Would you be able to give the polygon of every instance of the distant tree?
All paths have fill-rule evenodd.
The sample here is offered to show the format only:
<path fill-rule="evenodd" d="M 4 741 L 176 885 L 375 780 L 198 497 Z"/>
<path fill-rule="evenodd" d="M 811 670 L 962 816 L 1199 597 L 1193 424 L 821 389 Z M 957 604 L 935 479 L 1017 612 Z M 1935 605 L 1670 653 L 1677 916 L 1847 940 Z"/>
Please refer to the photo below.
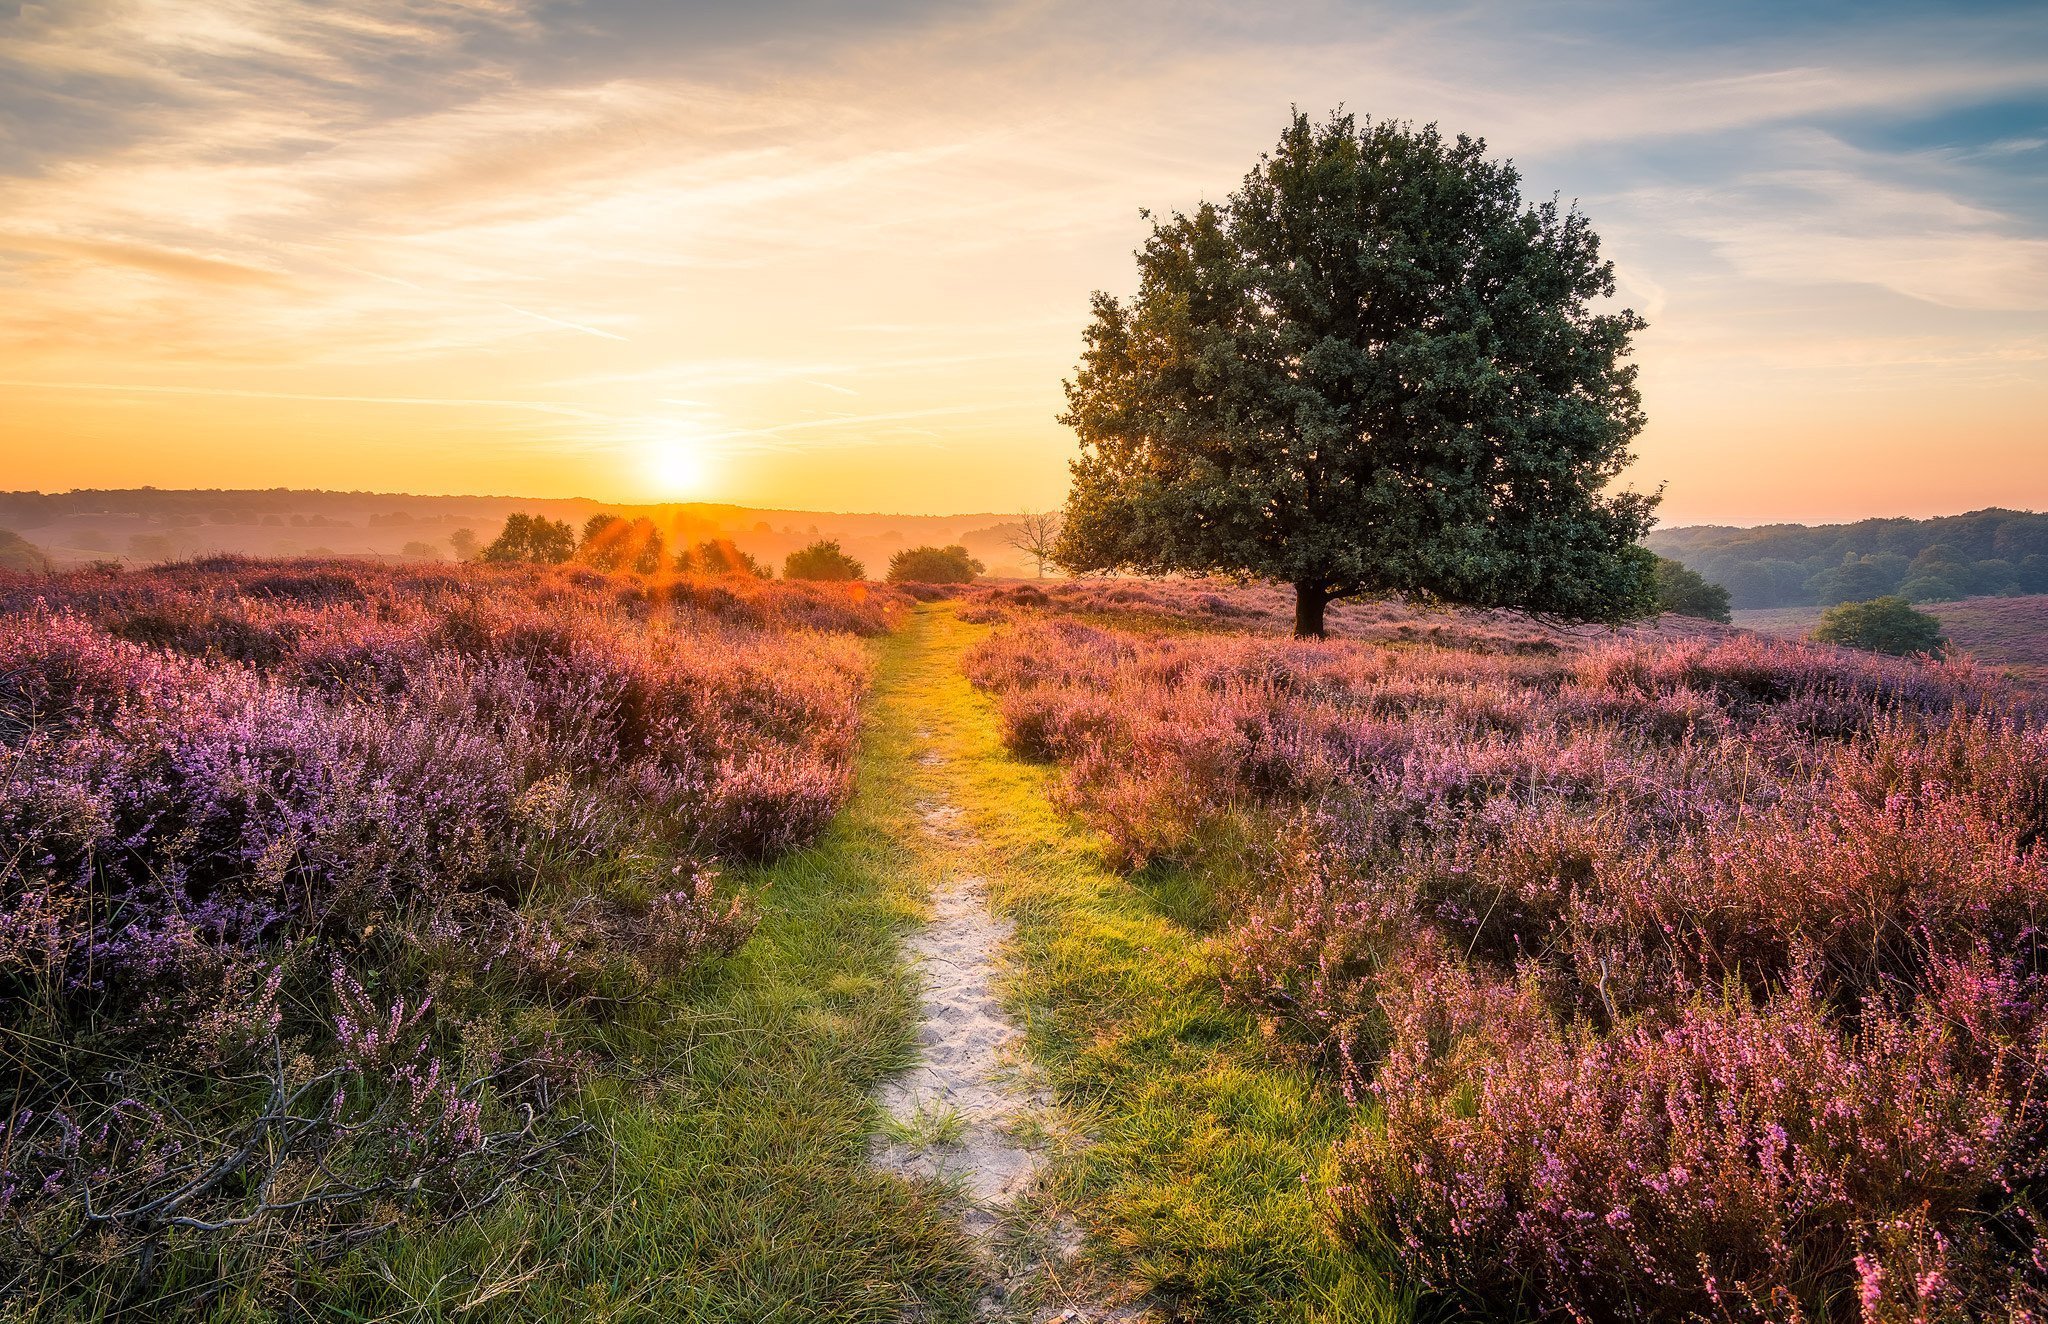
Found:
<path fill-rule="evenodd" d="M 494 563 L 526 562 L 554 565 L 568 560 L 575 550 L 575 536 L 568 523 L 523 513 L 512 513 L 496 539 L 481 552 L 481 560 Z"/>
<path fill-rule="evenodd" d="M 402 554 L 409 557 L 425 560 L 441 560 L 442 555 L 439 549 L 432 543 L 416 540 L 405 543 L 402 549 Z"/>
<path fill-rule="evenodd" d="M 1061 513 L 1056 511 L 1040 512 L 1025 511 L 1020 515 L 1014 531 L 1006 539 L 1007 545 L 1031 558 L 1035 564 L 1037 577 L 1044 578 L 1047 565 L 1053 561 L 1063 520 Z"/>
<path fill-rule="evenodd" d="M 1605 492 L 1631 458 L 1627 445 L 1644 424 L 1633 368 L 1623 363 L 1641 321 L 1631 310 L 1596 311 L 1616 287 L 1587 219 L 1552 202 L 1525 208 L 1512 164 L 1487 159 L 1483 142 L 1339 113 L 1320 125 L 1297 113 L 1273 154 L 1263 158 L 1228 201 L 1157 223 L 1139 256 L 1139 292 L 1130 305 L 1098 293 L 1081 368 L 1067 387 L 1067 422 L 1081 442 L 1057 560 L 1074 570 L 1215 571 L 1283 580 L 1295 587 L 1297 636 L 1321 636 L 1329 601 L 1380 592 L 1614 622 L 1654 610 L 1653 555 L 1636 543 L 1650 527 L 1655 495 Z"/>
<path fill-rule="evenodd" d="M 465 527 L 454 530 L 448 540 L 457 561 L 470 561 L 478 555 L 479 547 L 479 536 L 471 529 Z"/>
<path fill-rule="evenodd" d="M 764 579 L 772 577 L 772 569 L 762 564 L 727 539 L 711 539 L 699 543 L 689 554 L 688 565 L 698 573 L 712 575 L 737 574 L 752 575 Z"/>
<path fill-rule="evenodd" d="M 1654 573 L 1658 611 L 1726 623 L 1731 621 L 1729 590 L 1719 585 L 1711 583 L 1698 573 L 1670 558 L 1658 557 Z"/>
<path fill-rule="evenodd" d="M 614 571 L 620 568 L 624 553 L 623 538 L 627 525 L 622 517 L 608 512 L 600 512 L 589 517 L 584 523 L 576 553 L 577 559 L 600 570 Z"/>
<path fill-rule="evenodd" d="M 1923 653 L 1938 654 L 1947 646 L 1937 618 L 1915 609 L 1905 598 L 1893 595 L 1866 602 L 1841 604 L 1826 611 L 1812 636 L 1817 641 L 1894 655 Z"/>
<path fill-rule="evenodd" d="M 887 572 L 888 582 L 903 582 L 945 584 L 970 582 L 985 570 L 985 566 L 961 545 L 953 544 L 942 548 L 928 545 L 903 549 L 892 556 Z"/>
<path fill-rule="evenodd" d="M 862 563 L 843 552 L 838 540 L 819 540 L 788 554 L 784 563 L 784 578 L 794 580 L 835 581 L 851 581 L 865 579 L 865 568 Z"/>
<path fill-rule="evenodd" d="M 608 572 L 627 570 L 649 575 L 660 573 L 666 565 L 664 537 L 651 519 L 640 517 L 629 521 L 615 514 L 600 513 L 590 517 L 585 523 L 576 554 L 579 560 Z"/>
<path fill-rule="evenodd" d="M 0 570 L 24 572 L 44 572 L 51 568 L 48 559 L 39 548 L 12 530 L 0 529 Z"/>

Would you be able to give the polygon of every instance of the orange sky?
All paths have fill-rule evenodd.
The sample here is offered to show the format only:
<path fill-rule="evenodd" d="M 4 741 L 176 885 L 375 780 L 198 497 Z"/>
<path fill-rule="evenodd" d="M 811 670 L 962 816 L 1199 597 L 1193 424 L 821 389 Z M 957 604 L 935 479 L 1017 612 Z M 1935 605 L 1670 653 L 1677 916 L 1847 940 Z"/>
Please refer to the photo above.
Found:
<path fill-rule="evenodd" d="M 1226 193 L 1298 104 L 1442 121 L 1517 157 L 1530 195 L 1580 197 L 1619 266 L 1623 296 L 1652 320 L 1639 349 L 1649 417 L 1635 482 L 1667 485 L 1666 522 L 1816 519 L 2048 504 L 2047 42 L 2032 10 L 1989 7 L 1972 23 L 1909 6 L 1847 10 L 1839 26 L 1611 20 L 1648 11 L 1593 7 L 1579 27 L 1536 23 L 1522 6 L 1088 6 L 1053 3 L 689 6 L 490 0 L 293 4 L 272 0 L 78 0 L 0 21 L 0 487 L 297 486 L 721 501 L 792 508 L 926 512 L 1056 505 L 1073 441 L 1053 420 L 1094 288 L 1129 289 L 1143 205 L 1165 210 Z"/>

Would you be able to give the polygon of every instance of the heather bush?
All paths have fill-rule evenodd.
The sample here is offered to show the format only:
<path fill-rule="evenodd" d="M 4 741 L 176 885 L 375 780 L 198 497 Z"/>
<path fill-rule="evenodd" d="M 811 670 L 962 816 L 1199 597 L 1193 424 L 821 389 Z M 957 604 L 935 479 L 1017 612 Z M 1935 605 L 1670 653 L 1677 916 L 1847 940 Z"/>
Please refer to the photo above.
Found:
<path fill-rule="evenodd" d="M 473 1210 L 556 1161 L 576 1124 L 551 1112 L 599 1061 L 566 1046 L 562 1028 L 744 941 L 752 926 L 743 898 L 718 884 L 715 861 L 755 858 L 808 840 L 846 798 L 867 659 L 850 635 L 886 629 L 895 600 L 859 588 L 605 576 L 586 568 L 378 566 L 219 560 L 131 575 L 75 575 L 0 583 L 0 955 L 0 1018 L 19 1046 L 0 1150 L 0 1285 L 140 1302 L 179 1265 L 210 1263 L 232 1278 L 286 1255 L 344 1251 L 408 1216 Z"/>
<path fill-rule="evenodd" d="M 2048 1188 L 2048 855 L 2048 724 L 1966 662 L 1911 662 L 1714 630 L 1557 637 L 1548 651 L 1463 634 L 1476 647 L 1296 643 L 1256 633 L 1108 628 L 1029 608 L 969 655 L 969 675 L 994 696 L 1014 748 L 1061 765 L 1060 793 L 1132 863 L 1263 841 L 1215 947 L 1226 994 L 1264 1018 L 1275 1051 L 1309 1065 L 1361 1108 L 1325 1203 L 1339 1237 L 1398 1248 L 1428 1286 L 1490 1308 L 1600 1319 L 1964 1318 L 2039 1310 L 2048 1254 L 2035 1215 Z"/>

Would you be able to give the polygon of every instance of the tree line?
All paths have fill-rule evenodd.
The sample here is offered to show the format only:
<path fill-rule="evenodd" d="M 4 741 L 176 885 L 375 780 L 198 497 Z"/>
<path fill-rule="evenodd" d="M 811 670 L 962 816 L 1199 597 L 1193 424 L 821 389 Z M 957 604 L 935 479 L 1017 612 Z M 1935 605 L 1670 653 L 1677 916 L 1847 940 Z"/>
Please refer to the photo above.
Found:
<path fill-rule="evenodd" d="M 1975 596 L 2048 593 L 2048 514 L 1996 508 L 1922 520 L 1896 518 L 1817 526 L 1786 524 L 1744 528 L 1697 526 L 1655 531 L 1646 540 L 1648 546 L 1728 589 L 1734 608 L 1829 606 L 1896 595 L 1912 602 L 1950 601 Z"/>

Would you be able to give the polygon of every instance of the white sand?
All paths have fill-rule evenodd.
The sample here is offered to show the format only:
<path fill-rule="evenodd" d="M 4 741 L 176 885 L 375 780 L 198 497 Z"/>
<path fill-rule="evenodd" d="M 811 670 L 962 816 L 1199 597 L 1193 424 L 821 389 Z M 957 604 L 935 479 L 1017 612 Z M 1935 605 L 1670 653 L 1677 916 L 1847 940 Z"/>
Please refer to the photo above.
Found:
<path fill-rule="evenodd" d="M 1137 1320 L 1145 1315 L 1141 1305 L 1106 1306 L 1058 1288 L 1079 1249 L 1079 1237 L 1064 1219 L 1040 1249 L 1000 1251 L 997 1234 L 1020 1199 L 1030 1191 L 1044 1164 L 1043 1137 L 1056 1124 L 1048 1094 L 1030 1083 L 1020 1034 L 994 993 L 1003 949 L 1014 927 L 990 912 L 984 879 L 970 875 L 944 879 L 934 890 L 932 922 L 906 944 L 921 979 L 920 1061 L 911 1071 L 884 1086 L 878 1098 L 903 1135 L 879 1137 L 874 1162 L 897 1175 L 952 1184 L 962 1197 L 964 1226 L 983 1245 L 989 1276 L 977 1314 L 987 1320 L 1018 1318 L 1016 1292 L 1029 1284 L 1040 1303 L 1027 1317 L 1042 1324 Z M 942 839 L 960 839 L 959 811 L 950 805 L 928 800 L 918 806 L 924 832 Z M 925 767 L 944 762 L 935 750 L 917 756 Z M 915 1309 L 904 1320 L 922 1318 Z"/>
<path fill-rule="evenodd" d="M 957 1183 L 967 1203 L 965 1217 L 968 1229 L 984 1239 L 993 1233 L 1001 1213 L 1028 1190 L 1042 1163 L 1041 1153 L 1017 1133 L 1048 1105 L 1045 1096 L 1019 1079 L 1021 1037 L 993 992 L 999 952 L 1011 936 L 1012 925 L 990 914 L 982 879 L 966 876 L 946 880 L 933 897 L 933 922 L 906 944 L 923 983 L 919 1065 L 881 1090 L 882 1106 L 910 1136 L 885 1142 L 875 1158 L 880 1167 L 904 1175 Z M 950 833 L 956 810 L 927 806 L 925 824 L 936 833 Z M 949 1118 L 957 1136 L 936 1137 L 939 1119 Z"/>

